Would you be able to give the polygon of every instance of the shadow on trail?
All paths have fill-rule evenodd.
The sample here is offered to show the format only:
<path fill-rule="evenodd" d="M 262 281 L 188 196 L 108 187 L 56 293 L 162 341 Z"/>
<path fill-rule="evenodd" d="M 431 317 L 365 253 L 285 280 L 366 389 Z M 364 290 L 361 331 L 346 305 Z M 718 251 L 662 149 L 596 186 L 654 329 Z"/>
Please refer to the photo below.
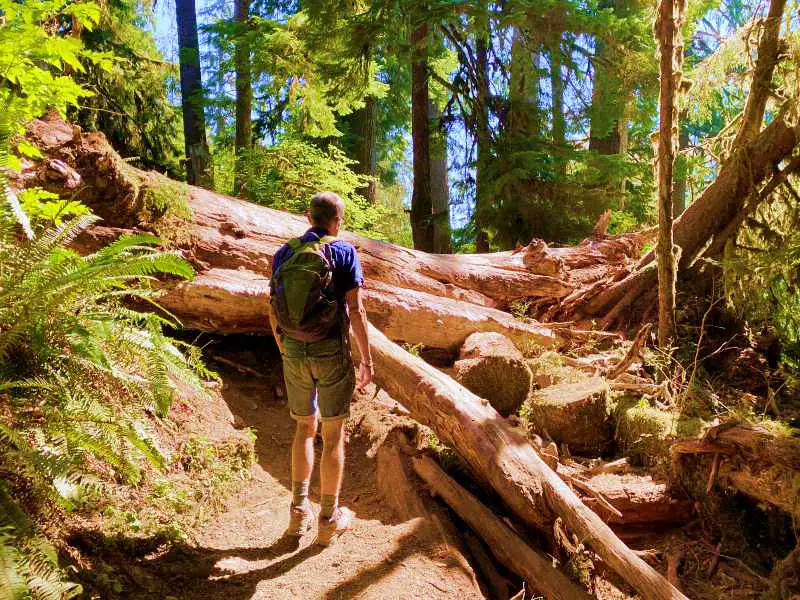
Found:
<path fill-rule="evenodd" d="M 172 544 L 164 551 L 165 542 L 159 538 L 135 539 L 120 537 L 107 537 L 94 534 L 72 539 L 72 543 L 84 549 L 91 549 L 95 560 L 99 559 L 114 570 L 116 581 L 108 581 L 92 572 L 87 573 L 86 588 L 104 598 L 128 598 L 142 600 L 162 600 L 169 596 L 182 599 L 207 598 L 224 598 L 228 600 L 245 600 L 253 597 L 260 583 L 280 576 L 326 549 L 313 543 L 313 538 L 304 540 L 291 536 L 282 536 L 269 545 L 258 548 L 233 548 L 224 550 L 177 544 Z M 255 563 L 270 561 L 266 566 L 236 573 L 224 564 L 228 561 Z"/>

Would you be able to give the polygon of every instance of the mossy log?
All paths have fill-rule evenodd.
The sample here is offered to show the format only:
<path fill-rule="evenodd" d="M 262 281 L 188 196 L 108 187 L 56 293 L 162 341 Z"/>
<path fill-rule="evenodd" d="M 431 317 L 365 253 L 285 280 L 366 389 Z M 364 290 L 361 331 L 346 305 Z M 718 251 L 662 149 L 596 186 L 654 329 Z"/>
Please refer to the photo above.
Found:
<path fill-rule="evenodd" d="M 571 451 L 596 454 L 603 451 L 611 443 L 612 433 L 608 420 L 607 407 L 608 384 L 601 378 L 592 378 L 582 382 L 553 385 L 533 393 L 528 402 L 528 416 L 533 433 L 552 439 L 559 443 L 567 443 Z"/>
<path fill-rule="evenodd" d="M 732 421 L 710 428 L 701 439 L 681 439 L 672 444 L 671 451 L 676 458 L 686 454 L 715 454 L 716 472 L 711 475 L 710 488 L 718 480 L 722 485 L 731 487 L 758 501 L 777 507 L 800 520 L 800 438 L 791 431 L 777 431 L 761 426 Z"/>

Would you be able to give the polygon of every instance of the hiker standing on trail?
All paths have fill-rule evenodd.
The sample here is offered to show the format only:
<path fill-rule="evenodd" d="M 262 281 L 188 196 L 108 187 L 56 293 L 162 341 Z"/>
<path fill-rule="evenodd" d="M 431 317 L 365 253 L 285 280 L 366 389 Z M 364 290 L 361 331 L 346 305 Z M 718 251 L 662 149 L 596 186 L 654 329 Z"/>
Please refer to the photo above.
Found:
<path fill-rule="evenodd" d="M 354 515 L 351 510 L 338 504 L 344 465 L 344 426 L 352 396 L 356 386 L 349 343 L 349 331 L 351 325 L 361 359 L 358 374 L 358 387 L 360 391 L 373 379 L 373 367 L 367 335 L 367 319 L 360 292 L 364 279 L 356 249 L 350 243 L 336 239 L 344 219 L 344 203 L 336 193 L 322 192 L 312 197 L 307 214 L 311 227 L 303 236 L 291 240 L 274 255 L 272 270 L 270 317 L 275 338 L 281 351 L 290 412 L 297 424 L 292 450 L 292 501 L 288 535 L 301 536 L 311 528 L 315 512 L 307 496 L 314 462 L 314 442 L 319 418 L 322 423 L 323 448 L 320 467 L 321 487 L 321 509 L 317 542 L 325 546 L 350 526 Z"/>

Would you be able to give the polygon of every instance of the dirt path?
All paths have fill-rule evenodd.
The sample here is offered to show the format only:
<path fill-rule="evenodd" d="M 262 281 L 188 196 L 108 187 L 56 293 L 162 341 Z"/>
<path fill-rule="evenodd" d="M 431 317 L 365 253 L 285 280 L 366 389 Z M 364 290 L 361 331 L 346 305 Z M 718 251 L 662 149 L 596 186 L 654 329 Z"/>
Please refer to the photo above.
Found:
<path fill-rule="evenodd" d="M 342 492 L 342 502 L 354 510 L 357 518 L 353 530 L 345 534 L 331 547 L 324 549 L 314 544 L 316 527 L 298 543 L 294 539 L 282 536 L 288 522 L 290 471 L 289 450 L 294 428 L 276 383 L 280 377 L 275 356 L 270 361 L 273 367 L 266 378 L 245 375 L 220 365 L 223 378 L 223 397 L 237 425 L 253 427 L 257 435 L 258 464 L 253 468 L 253 478 L 239 495 L 230 502 L 227 510 L 193 536 L 195 544 L 159 559 L 159 571 L 169 573 L 173 589 L 181 598 L 260 599 L 349 599 L 354 598 L 413 599 L 480 598 L 469 584 L 469 578 L 429 534 L 425 522 L 419 519 L 402 523 L 397 521 L 375 492 L 375 461 L 366 456 L 368 442 L 355 431 L 348 436 L 346 477 Z M 318 510 L 319 484 L 317 467 L 312 478 L 311 496 Z M 317 456 L 322 447 L 317 439 Z"/>

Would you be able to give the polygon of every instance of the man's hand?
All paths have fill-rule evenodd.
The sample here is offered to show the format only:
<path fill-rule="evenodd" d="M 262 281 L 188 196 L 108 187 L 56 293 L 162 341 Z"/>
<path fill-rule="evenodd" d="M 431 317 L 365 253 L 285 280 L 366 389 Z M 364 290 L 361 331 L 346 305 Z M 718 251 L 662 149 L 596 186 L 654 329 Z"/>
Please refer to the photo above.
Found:
<path fill-rule="evenodd" d="M 363 393 L 368 385 L 372 382 L 374 374 L 374 368 L 372 363 L 367 363 L 361 360 L 359 368 L 358 385 L 357 387 L 358 391 Z"/>
<path fill-rule="evenodd" d="M 346 294 L 346 300 L 348 305 L 353 333 L 359 352 L 361 359 L 359 370 L 357 388 L 361 393 L 372 380 L 374 374 L 373 365 L 368 338 L 367 328 L 368 326 L 366 312 L 364 308 L 359 287 L 350 290 Z"/>

